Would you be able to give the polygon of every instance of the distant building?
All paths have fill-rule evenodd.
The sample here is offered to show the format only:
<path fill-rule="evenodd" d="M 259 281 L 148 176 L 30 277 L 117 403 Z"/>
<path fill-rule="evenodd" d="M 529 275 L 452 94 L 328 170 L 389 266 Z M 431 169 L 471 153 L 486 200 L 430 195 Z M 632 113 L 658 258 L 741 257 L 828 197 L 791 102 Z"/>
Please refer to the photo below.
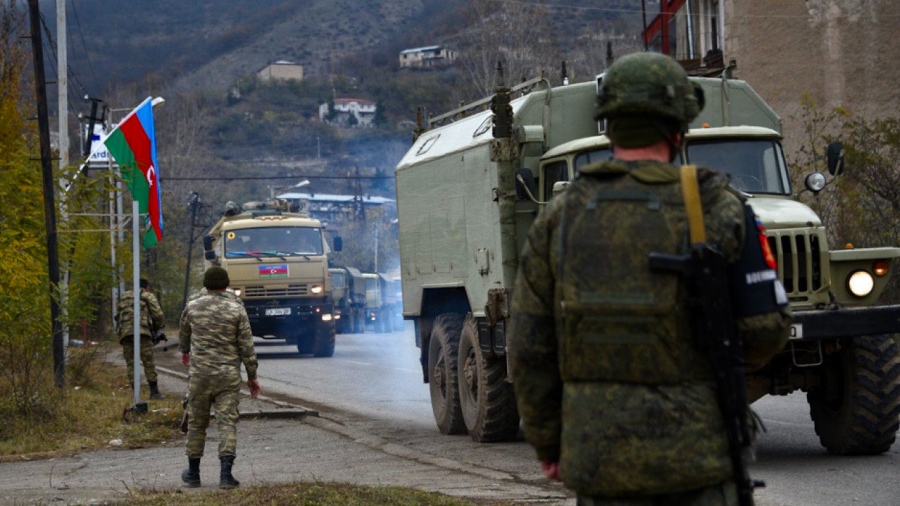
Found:
<path fill-rule="evenodd" d="M 334 107 L 333 116 L 329 108 L 329 103 L 321 104 L 319 110 L 319 116 L 320 120 L 329 122 L 340 126 L 361 127 L 369 127 L 373 125 L 377 108 L 375 102 L 369 100 L 356 98 L 335 98 L 333 101 Z"/>
<path fill-rule="evenodd" d="M 304 77 L 303 70 L 303 66 L 286 60 L 279 60 L 268 65 L 258 72 L 258 76 L 264 80 L 285 80 L 294 79 L 302 81 Z"/>
<path fill-rule="evenodd" d="M 400 52 L 399 57 L 400 68 L 407 68 L 426 69 L 446 66 L 451 64 L 457 59 L 458 53 L 443 46 L 435 45 L 424 47 L 407 49 Z"/>

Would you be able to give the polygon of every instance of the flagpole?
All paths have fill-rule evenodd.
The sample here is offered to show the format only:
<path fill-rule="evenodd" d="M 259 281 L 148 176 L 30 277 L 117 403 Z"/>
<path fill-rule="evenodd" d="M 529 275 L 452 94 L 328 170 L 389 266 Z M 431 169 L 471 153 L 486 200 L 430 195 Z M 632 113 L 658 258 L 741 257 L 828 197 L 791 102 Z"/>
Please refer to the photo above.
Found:
<path fill-rule="evenodd" d="M 141 369 L 140 352 L 141 324 L 142 318 L 140 310 L 141 287 L 140 286 L 140 235 L 139 202 L 134 199 L 132 204 L 133 244 L 133 291 L 134 295 L 133 318 L 134 366 L 133 389 L 135 407 L 140 406 L 140 381 Z"/>

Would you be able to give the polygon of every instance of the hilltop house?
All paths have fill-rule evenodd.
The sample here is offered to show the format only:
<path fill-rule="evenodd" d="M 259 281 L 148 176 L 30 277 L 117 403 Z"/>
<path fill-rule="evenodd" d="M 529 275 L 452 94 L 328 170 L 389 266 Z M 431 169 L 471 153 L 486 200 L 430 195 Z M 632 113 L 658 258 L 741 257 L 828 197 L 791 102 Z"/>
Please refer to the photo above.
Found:
<path fill-rule="evenodd" d="M 290 79 L 303 80 L 303 66 L 286 60 L 281 60 L 268 64 L 256 74 L 263 80 L 270 80 L 274 79 L 281 80 L 286 80 Z"/>
<path fill-rule="evenodd" d="M 369 127 L 373 125 L 377 108 L 375 102 L 369 100 L 357 98 L 335 98 L 332 103 L 325 103 L 320 105 L 319 110 L 319 116 L 320 120 L 341 126 L 360 127 Z M 330 109 L 333 102 L 333 110 Z"/>
<path fill-rule="evenodd" d="M 458 56 L 457 52 L 440 45 L 431 46 L 407 49 L 400 52 L 399 57 L 400 68 L 405 68 L 426 69 L 446 66 L 454 62 Z"/>

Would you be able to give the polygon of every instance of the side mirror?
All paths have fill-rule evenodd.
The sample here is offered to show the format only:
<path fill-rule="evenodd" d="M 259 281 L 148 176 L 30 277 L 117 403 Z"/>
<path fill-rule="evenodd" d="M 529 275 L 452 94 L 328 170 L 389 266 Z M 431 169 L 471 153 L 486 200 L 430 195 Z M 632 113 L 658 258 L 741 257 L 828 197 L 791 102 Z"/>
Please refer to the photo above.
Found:
<path fill-rule="evenodd" d="M 831 142 L 827 148 L 827 160 L 829 173 L 833 176 L 838 176 L 842 174 L 844 167 L 844 156 L 843 147 L 840 142 Z"/>
<path fill-rule="evenodd" d="M 534 196 L 537 192 L 537 189 L 533 174 L 531 170 L 527 168 L 521 168 L 516 170 L 515 184 L 516 196 L 517 200 L 521 201 L 529 198 L 529 194 Z"/>
<path fill-rule="evenodd" d="M 208 250 L 204 252 L 204 256 L 205 260 L 211 261 L 211 262 L 216 260 L 217 256 L 215 252 L 216 251 Z"/>
<path fill-rule="evenodd" d="M 203 244 L 204 250 L 208 252 L 212 250 L 213 248 L 213 237 L 211 236 L 204 236 L 203 239 Z"/>
<path fill-rule="evenodd" d="M 342 250 L 342 237 L 340 236 L 335 236 L 333 239 L 333 247 L 334 251 L 339 252 Z"/>

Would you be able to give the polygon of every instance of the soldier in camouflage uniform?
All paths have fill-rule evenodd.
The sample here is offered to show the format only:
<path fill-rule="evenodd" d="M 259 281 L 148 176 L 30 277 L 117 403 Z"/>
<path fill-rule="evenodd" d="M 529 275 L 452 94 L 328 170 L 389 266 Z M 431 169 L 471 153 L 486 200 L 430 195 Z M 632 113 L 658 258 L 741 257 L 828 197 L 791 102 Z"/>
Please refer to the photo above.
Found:
<path fill-rule="evenodd" d="M 607 133 L 613 144 L 613 159 L 586 166 L 564 192 L 552 200 L 534 222 L 522 252 L 512 302 L 512 321 L 508 336 L 511 375 L 526 438 L 535 449 L 545 475 L 577 492 L 579 505 L 735 505 L 738 501 L 723 419 L 717 403 L 711 362 L 697 345 L 690 329 L 685 289 L 677 274 L 651 272 L 648 260 L 650 252 L 685 253 L 689 245 L 679 167 L 671 164 L 680 150 L 687 127 L 703 107 L 702 92 L 696 91 L 682 68 L 668 56 L 642 52 L 614 62 L 602 80 L 598 118 L 607 119 Z M 746 241 L 747 223 L 741 198 L 729 188 L 727 176 L 704 169 L 697 170 L 707 241 L 716 244 L 733 267 L 750 252 L 763 253 L 765 241 Z M 747 363 L 761 366 L 785 345 L 790 323 L 786 297 L 775 279 L 768 309 L 737 320 Z M 655 214 L 656 223 L 645 219 Z"/>
<path fill-rule="evenodd" d="M 181 317 L 179 343 L 183 363 L 190 366 L 187 411 L 189 415 L 186 451 L 190 466 L 182 472 L 182 480 L 189 487 L 200 487 L 199 463 L 204 453 L 206 433 L 210 420 L 210 408 L 215 409 L 219 439 L 218 452 L 221 466 L 219 488 L 235 488 L 240 483 L 231 475 L 236 453 L 236 433 L 241 379 L 240 366 L 244 364 L 248 379 L 247 384 L 253 397 L 259 396 L 260 387 L 257 377 L 257 360 L 248 318 L 244 307 L 225 291 L 230 281 L 227 272 L 222 267 L 211 267 L 204 273 L 204 286 L 208 293 L 189 302 Z"/>
<path fill-rule="evenodd" d="M 152 337 L 154 333 L 164 328 L 164 314 L 156 298 L 150 291 L 149 280 L 141 278 L 139 282 L 140 290 L 140 311 L 141 315 L 140 330 L 140 357 L 150 389 L 152 399 L 163 399 L 164 395 L 158 390 L 157 375 L 154 359 Z M 117 333 L 123 348 L 123 353 L 127 365 L 128 377 L 133 389 L 134 375 L 134 342 L 133 335 L 134 317 L 134 291 L 124 291 L 117 306 Z"/>
<path fill-rule="evenodd" d="M 182 420 L 180 425 L 180 429 L 182 432 L 187 433 L 188 429 L 189 416 L 187 408 L 188 404 L 188 394 L 186 391 L 182 404 L 184 411 Z M 209 292 L 206 287 L 204 287 L 188 296 L 187 304 L 201 297 L 206 296 Z M 244 305 L 242 300 L 235 292 L 232 288 L 229 287 L 222 293 L 239 303 L 243 306 Z"/>

